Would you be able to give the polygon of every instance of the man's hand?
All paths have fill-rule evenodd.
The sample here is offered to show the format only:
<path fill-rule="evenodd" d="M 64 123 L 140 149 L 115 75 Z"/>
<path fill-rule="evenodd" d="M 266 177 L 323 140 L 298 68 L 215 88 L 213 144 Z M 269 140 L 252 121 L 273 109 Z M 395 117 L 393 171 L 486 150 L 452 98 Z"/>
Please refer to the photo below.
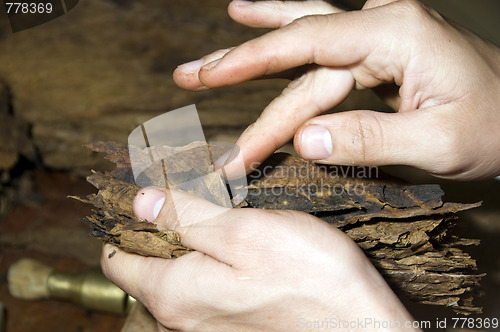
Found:
<path fill-rule="evenodd" d="M 397 298 L 357 245 L 342 232 L 319 219 L 304 213 L 288 211 L 270 211 L 254 209 L 226 209 L 182 193 L 146 188 L 139 192 L 134 203 L 134 210 L 139 217 L 156 223 L 160 229 L 172 229 L 179 233 L 183 244 L 198 251 L 170 260 L 141 256 L 124 252 L 110 245 L 105 246 L 101 261 L 104 273 L 121 288 L 146 306 L 162 326 L 185 331 L 285 331 L 302 330 L 308 322 L 329 320 L 355 321 L 370 318 L 380 321 L 398 321 L 402 324 L 412 319 Z M 157 218 L 158 208 L 164 204 Z"/>
<path fill-rule="evenodd" d="M 238 84 L 248 80 L 286 72 L 308 69 L 290 84 L 263 112 L 259 119 L 242 134 L 238 141 L 247 171 L 294 137 L 295 148 L 304 158 L 342 165 L 370 165 L 403 164 L 415 166 L 441 177 L 464 180 L 491 177 L 500 174 L 500 109 L 500 50 L 494 45 L 447 21 L 434 11 L 415 1 L 373 0 L 367 2 L 362 11 L 344 12 L 322 1 L 292 2 L 267 1 L 261 2 L 232 1 L 228 11 L 235 21 L 254 27 L 280 28 L 229 50 L 220 50 L 199 60 L 178 67 L 173 77 L 181 87 L 196 90 Z M 354 87 L 374 88 L 386 84 L 395 84 L 395 91 L 390 96 L 399 112 L 391 114 L 360 110 L 317 116 L 341 102 Z"/>

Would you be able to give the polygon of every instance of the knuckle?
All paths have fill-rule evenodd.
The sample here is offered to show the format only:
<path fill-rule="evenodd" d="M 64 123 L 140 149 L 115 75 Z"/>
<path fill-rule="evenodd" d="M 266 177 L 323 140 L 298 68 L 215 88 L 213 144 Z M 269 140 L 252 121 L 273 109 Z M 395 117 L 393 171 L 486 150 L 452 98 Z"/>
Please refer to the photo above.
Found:
<path fill-rule="evenodd" d="M 224 242 L 232 249 L 236 251 L 242 248 L 246 243 L 250 242 L 261 234 L 262 229 L 261 228 L 260 218 L 256 218 L 256 214 L 252 214 L 251 219 L 245 218 L 238 218 L 233 221 L 226 226 L 227 228 L 224 232 Z M 241 222 L 236 220 L 246 220 Z"/>
<path fill-rule="evenodd" d="M 379 121 L 376 116 L 373 115 L 368 112 L 357 112 L 356 114 L 348 119 L 347 129 L 349 140 L 347 143 L 346 150 L 347 155 L 353 160 L 360 160 L 365 164 L 372 163 L 378 159 L 383 151 L 384 142 L 383 141 L 383 132 Z"/>
<path fill-rule="evenodd" d="M 324 35 L 329 28 L 328 24 L 329 20 L 329 15 L 308 15 L 296 19 L 286 27 L 289 31 L 291 35 L 303 36 L 301 38 L 310 38 L 311 34 L 318 36 Z M 309 51 L 309 57 L 305 63 L 315 63 L 317 50 L 316 49 L 315 43 L 311 43 Z"/>
<path fill-rule="evenodd" d="M 399 11 L 397 15 L 407 22 L 407 26 L 413 26 L 417 28 L 423 27 L 434 19 L 443 19 L 436 11 L 419 1 L 415 0 L 406 0 L 404 1 L 398 1 L 393 4 Z"/>
<path fill-rule="evenodd" d="M 403 1 L 398 1 L 394 3 L 396 5 L 405 13 L 408 15 L 413 16 L 419 17 L 425 15 L 429 8 L 419 1 L 415 0 L 405 0 Z"/>

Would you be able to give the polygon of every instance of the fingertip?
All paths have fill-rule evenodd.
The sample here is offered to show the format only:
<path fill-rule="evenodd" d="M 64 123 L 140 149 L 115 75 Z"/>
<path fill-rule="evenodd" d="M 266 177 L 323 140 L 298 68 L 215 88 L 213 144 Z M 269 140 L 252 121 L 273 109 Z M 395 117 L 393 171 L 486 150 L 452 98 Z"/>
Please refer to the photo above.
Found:
<path fill-rule="evenodd" d="M 100 258 L 101 267 L 102 271 L 107 278 L 112 278 L 111 273 L 112 269 L 110 265 L 111 264 L 112 264 L 116 261 L 115 257 L 115 261 L 111 261 L 120 250 L 119 248 L 114 245 L 107 242 L 104 242 L 102 249 L 101 260 Z"/>
<path fill-rule="evenodd" d="M 156 257 L 149 257 L 127 252 L 109 243 L 105 243 L 103 247 L 101 258 L 101 270 L 106 277 L 125 292 L 139 301 L 146 304 L 146 301 L 152 301 L 155 299 L 148 296 L 143 298 L 143 293 L 150 293 L 150 287 L 157 286 L 148 281 L 159 273 L 161 266 L 169 263 L 169 260 Z"/>
<path fill-rule="evenodd" d="M 165 202 L 165 198 L 166 196 L 164 191 L 158 188 L 154 187 L 148 187 L 140 190 L 136 195 L 133 205 L 133 209 L 136 216 L 141 219 L 145 220 L 149 222 L 154 222 L 162 208 Z"/>
<path fill-rule="evenodd" d="M 253 2 L 252 1 L 238 0 L 234 0 L 230 2 L 228 6 L 228 12 L 231 16 L 231 14 L 237 12 L 238 10 L 246 7 L 253 4 Z"/>
<path fill-rule="evenodd" d="M 185 85 L 185 79 L 187 75 L 181 70 L 180 70 L 178 66 L 174 71 L 173 74 L 173 79 L 174 81 L 179 87 L 186 88 Z"/>
<path fill-rule="evenodd" d="M 189 73 L 184 72 L 181 65 L 174 70 L 173 75 L 173 79 L 176 84 L 180 87 L 184 89 L 195 91 L 204 90 L 209 89 L 202 84 L 198 77 L 198 71 L 193 72 Z"/>
<path fill-rule="evenodd" d="M 234 0 L 229 4 L 238 7 L 245 7 L 254 4 L 254 2 L 253 1 L 243 0 Z"/>
<path fill-rule="evenodd" d="M 228 6 L 228 13 L 231 18 L 237 22 L 244 24 L 246 24 L 249 22 L 246 22 L 248 17 L 245 14 L 245 10 L 250 9 L 254 2 L 249 1 L 237 0 L 233 0 Z"/>
<path fill-rule="evenodd" d="M 102 252 L 102 256 L 104 257 L 109 256 L 107 257 L 114 255 L 118 249 L 119 248 L 109 242 L 105 242 L 103 243 Z"/>
<path fill-rule="evenodd" d="M 213 74 L 211 84 L 205 84 L 204 78 L 205 80 L 207 78 L 207 74 L 213 71 L 217 72 L 217 70 L 213 70 L 223 57 L 234 48 L 220 49 L 197 60 L 183 64 L 177 67 L 174 72 L 173 77 L 176 84 L 183 88 L 195 91 L 207 90 L 212 87 L 224 86 L 227 77 L 218 77 L 218 73 Z"/>

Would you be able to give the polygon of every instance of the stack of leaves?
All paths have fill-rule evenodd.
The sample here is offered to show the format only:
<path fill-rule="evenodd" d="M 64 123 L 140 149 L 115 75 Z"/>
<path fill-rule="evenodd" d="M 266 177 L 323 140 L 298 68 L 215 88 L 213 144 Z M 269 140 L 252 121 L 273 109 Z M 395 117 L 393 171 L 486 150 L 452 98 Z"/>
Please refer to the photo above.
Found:
<path fill-rule="evenodd" d="M 382 174 L 375 167 L 344 167 L 319 165 L 285 154 L 275 154 L 248 177 L 248 194 L 238 208 L 287 209 L 303 211 L 312 214 L 341 229 L 359 245 L 395 291 L 416 302 L 448 306 L 463 314 L 480 313 L 482 309 L 471 302 L 478 293 L 479 280 L 485 275 L 478 274 L 475 260 L 457 246 L 477 245 L 480 241 L 459 238 L 451 232 L 457 220 L 456 212 L 476 207 L 481 204 L 443 203 L 441 199 L 444 193 L 438 185 L 408 185 Z M 132 211 L 132 202 L 139 188 L 134 183 L 127 147 L 114 143 L 94 142 L 87 146 L 94 151 L 106 153 L 106 158 L 116 164 L 116 169 L 105 174 L 97 172 L 88 177 L 88 181 L 98 189 L 98 193 L 81 200 L 94 205 L 97 209 L 94 214 L 84 219 L 93 227 L 92 235 L 114 244 L 127 251 L 149 256 L 172 258 L 188 253 L 192 250 L 181 245 L 179 235 L 172 231 L 159 231 L 154 224 L 139 220 Z M 177 161 L 162 171 L 182 179 L 182 173 L 192 174 L 193 169 L 182 169 L 182 162 Z M 206 143 L 197 143 L 183 148 L 183 153 L 196 158 L 197 149 Z"/>

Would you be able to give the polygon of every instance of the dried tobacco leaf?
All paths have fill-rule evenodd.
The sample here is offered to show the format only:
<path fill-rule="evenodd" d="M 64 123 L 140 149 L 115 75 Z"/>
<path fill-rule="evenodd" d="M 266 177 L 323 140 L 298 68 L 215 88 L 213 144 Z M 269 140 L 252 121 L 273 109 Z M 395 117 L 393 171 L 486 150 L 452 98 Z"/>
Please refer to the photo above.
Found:
<path fill-rule="evenodd" d="M 86 179 L 99 190 L 97 194 L 93 194 L 84 199 L 73 197 L 83 202 L 91 204 L 99 209 L 92 215 L 83 219 L 93 227 L 90 235 L 118 246 L 126 251 L 148 256 L 153 256 L 165 258 L 172 258 L 179 257 L 192 250 L 181 245 L 179 235 L 171 230 L 159 231 L 155 224 L 139 220 L 134 214 L 132 208 L 133 200 L 139 189 L 134 185 L 97 172 Z"/>
<path fill-rule="evenodd" d="M 485 275 L 477 273 L 476 261 L 456 246 L 475 245 L 480 241 L 457 238 L 451 231 L 456 221 L 456 212 L 476 207 L 481 204 L 442 203 L 442 197 L 444 193 L 438 185 L 407 185 L 398 180 L 382 174 L 362 174 L 358 172 L 370 172 L 370 168 L 359 168 L 317 165 L 285 154 L 275 154 L 248 177 L 248 195 L 240 207 L 299 210 L 313 214 L 338 227 L 356 241 L 394 290 L 417 302 L 448 306 L 463 314 L 478 313 L 482 310 L 471 302 L 478 291 L 479 281 Z M 94 205 L 98 210 L 86 219 L 93 227 L 92 235 L 115 244 L 128 251 L 146 255 L 168 258 L 181 256 L 191 250 L 182 246 L 177 233 L 157 231 L 156 225 L 138 220 L 131 209 L 133 199 L 139 188 L 134 185 L 127 147 L 115 143 L 96 142 L 88 144 L 88 148 L 98 152 L 105 152 L 107 158 L 116 164 L 116 168 L 107 174 L 95 173 L 87 179 L 100 191 L 84 201 Z M 194 172 L 203 171 L 191 168 L 185 169 L 181 160 L 176 160 L 167 169 L 168 175 L 174 174 L 180 182 L 190 178 Z M 161 147 L 157 149 L 182 149 L 183 157 L 196 158 L 197 149 L 206 149 L 206 142 L 195 142 L 186 147 L 179 148 Z M 149 158 L 147 154 L 139 150 L 130 152 L 135 158 Z M 154 177 L 159 175 L 152 171 L 147 176 Z"/>
<path fill-rule="evenodd" d="M 338 227 L 370 220 L 376 218 L 405 218 L 452 213 L 476 207 L 480 204 L 443 203 L 441 199 L 444 193 L 438 185 L 404 185 L 386 176 L 379 178 L 378 169 L 362 167 L 346 167 L 319 165 L 285 154 L 278 153 L 272 156 L 253 174 L 248 175 L 250 179 L 249 192 L 246 200 L 250 207 L 273 209 L 285 209 L 298 210 L 310 213 L 318 213 L 321 218 Z"/>

